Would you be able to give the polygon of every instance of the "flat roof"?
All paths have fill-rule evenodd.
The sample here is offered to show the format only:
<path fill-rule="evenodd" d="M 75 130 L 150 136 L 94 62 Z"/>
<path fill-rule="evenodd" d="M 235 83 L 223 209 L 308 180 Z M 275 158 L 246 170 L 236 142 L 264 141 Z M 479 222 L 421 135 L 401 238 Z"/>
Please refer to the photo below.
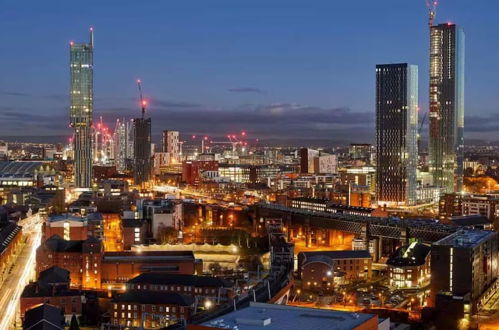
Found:
<path fill-rule="evenodd" d="M 462 229 L 451 234 L 436 242 L 432 245 L 445 246 L 452 246 L 458 248 L 468 248 L 476 246 L 480 244 L 495 235 L 497 235 L 495 231 L 477 230 L 470 230 Z"/>
<path fill-rule="evenodd" d="M 330 310 L 301 307 L 250 302 L 250 306 L 222 316 L 201 324 L 205 326 L 229 329 L 250 330 L 255 329 L 279 330 L 284 329 L 288 330 L 299 329 L 316 330 L 333 329 L 352 329 L 377 316 L 372 314 L 358 313 Z"/>

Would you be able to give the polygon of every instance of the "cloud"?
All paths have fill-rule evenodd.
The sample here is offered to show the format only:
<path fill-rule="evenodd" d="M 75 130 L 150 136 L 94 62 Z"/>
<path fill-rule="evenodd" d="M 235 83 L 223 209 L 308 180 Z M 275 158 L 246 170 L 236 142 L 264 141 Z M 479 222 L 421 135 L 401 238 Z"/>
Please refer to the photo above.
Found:
<path fill-rule="evenodd" d="M 248 104 L 233 108 L 221 109 L 200 105 L 192 108 L 150 107 L 148 114 L 152 118 L 153 132 L 159 132 L 164 129 L 175 129 L 187 134 L 203 134 L 222 137 L 230 133 L 245 131 L 249 132 L 251 136 L 261 139 L 276 139 L 298 141 L 302 140 L 306 141 L 312 139 L 333 141 L 344 140 L 351 140 L 356 142 L 371 141 L 374 136 L 374 114 L 367 112 L 355 112 L 348 108 L 324 108 L 312 106 L 288 103 L 275 103 L 264 105 L 252 105 Z M 138 110 L 130 108 L 121 107 L 104 110 L 103 112 L 95 111 L 96 116 L 101 114 L 110 124 L 118 115 L 130 117 L 138 116 Z"/>
<path fill-rule="evenodd" d="M 230 88 L 226 90 L 230 92 L 241 93 L 254 93 L 263 94 L 266 92 L 258 88 L 250 87 L 241 87 L 239 88 Z"/>
<path fill-rule="evenodd" d="M 465 132 L 471 132 L 475 133 L 486 132 L 499 132 L 499 114 L 489 114 L 491 115 L 480 116 L 474 115 L 465 117 L 464 128 Z"/>
<path fill-rule="evenodd" d="M 2 95 L 9 96 L 23 96 L 21 97 L 29 96 L 33 96 L 30 94 L 21 92 L 9 91 L 0 91 L 1 96 Z"/>

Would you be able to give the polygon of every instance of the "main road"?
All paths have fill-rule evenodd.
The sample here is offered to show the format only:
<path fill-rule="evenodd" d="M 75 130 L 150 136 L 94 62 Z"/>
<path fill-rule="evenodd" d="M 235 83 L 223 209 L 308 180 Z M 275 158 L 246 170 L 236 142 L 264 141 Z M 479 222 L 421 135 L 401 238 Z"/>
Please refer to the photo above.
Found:
<path fill-rule="evenodd" d="M 13 264 L 12 270 L 0 287 L 0 329 L 16 329 L 15 323 L 17 318 L 20 303 L 20 297 L 26 284 L 32 279 L 35 273 L 36 257 L 36 250 L 39 246 L 41 242 L 41 217 L 37 214 L 27 217 L 18 223 L 23 227 L 23 241 L 21 250 Z"/>

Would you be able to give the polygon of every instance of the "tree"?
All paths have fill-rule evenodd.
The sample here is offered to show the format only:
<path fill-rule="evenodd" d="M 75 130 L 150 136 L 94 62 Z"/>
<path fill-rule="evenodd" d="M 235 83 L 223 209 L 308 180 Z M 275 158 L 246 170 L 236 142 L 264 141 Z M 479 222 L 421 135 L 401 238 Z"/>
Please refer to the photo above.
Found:
<path fill-rule="evenodd" d="M 80 330 L 77 319 L 75 314 L 73 314 L 71 320 L 69 330 Z"/>

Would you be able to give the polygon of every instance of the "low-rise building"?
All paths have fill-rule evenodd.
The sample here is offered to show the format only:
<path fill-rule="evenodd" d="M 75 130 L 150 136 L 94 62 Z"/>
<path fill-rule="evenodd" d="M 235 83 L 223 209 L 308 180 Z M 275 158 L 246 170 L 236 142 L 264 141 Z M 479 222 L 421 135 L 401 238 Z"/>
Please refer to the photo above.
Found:
<path fill-rule="evenodd" d="M 130 219 L 126 218 L 121 220 L 121 229 L 123 236 L 123 248 L 126 250 L 130 250 L 133 245 L 137 245 L 144 244 L 146 240 L 147 236 L 147 222 L 143 220 L 139 219 Z"/>
<path fill-rule="evenodd" d="M 214 303 L 226 302 L 233 293 L 233 288 L 231 283 L 216 277 L 210 276 L 204 276 L 181 274 L 172 274 L 160 272 L 151 272 L 149 273 L 144 273 L 132 279 L 127 282 L 127 290 L 157 291 L 160 292 L 174 292 L 186 295 L 194 296 L 203 301 L 208 300 Z"/>
<path fill-rule="evenodd" d="M 15 260 L 14 257 L 18 250 L 22 235 L 22 228 L 14 223 L 4 222 L 0 221 L 0 279 L 11 264 Z"/>
<path fill-rule="evenodd" d="M 82 306 L 86 299 L 81 290 L 70 289 L 70 274 L 67 270 L 54 266 L 40 273 L 37 281 L 29 284 L 25 287 L 21 295 L 20 302 L 20 310 L 22 319 L 28 309 L 40 304 L 47 303 L 57 307 L 61 309 L 65 317 L 66 323 L 70 322 L 72 315 L 80 316 L 82 313 Z"/>
<path fill-rule="evenodd" d="M 30 309 L 25 312 L 25 316 L 23 322 L 23 330 L 37 330 L 41 329 L 60 330 L 65 330 L 65 320 L 64 315 L 61 309 L 57 307 L 45 303 L 40 305 L 37 305 Z"/>
<path fill-rule="evenodd" d="M 130 290 L 113 298 L 110 307 L 111 323 L 116 326 L 133 327 L 158 328 L 167 326 L 171 323 L 175 323 L 181 320 L 188 320 L 193 313 L 195 300 L 192 296 L 183 295 L 171 292 L 167 293 L 154 291 Z"/>
<path fill-rule="evenodd" d="M 102 282 L 103 288 L 120 288 L 124 287 L 127 281 L 143 273 L 155 271 L 176 274 L 187 274 L 191 275 L 197 273 L 198 263 L 202 268 L 202 261 L 196 260 L 192 251 L 139 251 L 109 252 L 105 252 L 102 262 Z"/>
<path fill-rule="evenodd" d="M 71 286 L 89 289 L 99 289 L 101 286 L 101 265 L 103 249 L 101 241 L 91 236 L 85 240 L 65 240 L 56 234 L 43 242 L 37 250 L 36 257 L 36 269 L 38 273 L 51 267 L 56 266 L 70 271 Z"/>
<path fill-rule="evenodd" d="M 290 330 L 314 329 L 363 330 L 390 330 L 390 318 L 380 319 L 377 315 L 373 314 L 360 313 L 332 310 L 310 308 L 273 304 L 250 302 L 249 306 L 218 317 L 209 321 L 201 323 L 201 327 L 196 326 L 188 329 L 254 329 L 279 330 L 283 329 Z"/>
<path fill-rule="evenodd" d="M 431 271 L 430 268 L 430 253 L 431 247 L 424 244 L 414 242 L 409 245 L 398 248 L 393 255 L 391 255 L 387 262 L 390 281 L 390 286 L 398 288 L 420 288 L 429 284 Z"/>
<path fill-rule="evenodd" d="M 370 279 L 371 275 L 372 261 L 370 253 L 366 250 L 345 250 L 343 251 L 326 251 L 300 252 L 298 255 L 298 273 L 302 280 L 302 287 L 306 290 L 333 290 L 335 285 L 340 284 L 345 284 L 353 280 L 362 279 Z"/>

